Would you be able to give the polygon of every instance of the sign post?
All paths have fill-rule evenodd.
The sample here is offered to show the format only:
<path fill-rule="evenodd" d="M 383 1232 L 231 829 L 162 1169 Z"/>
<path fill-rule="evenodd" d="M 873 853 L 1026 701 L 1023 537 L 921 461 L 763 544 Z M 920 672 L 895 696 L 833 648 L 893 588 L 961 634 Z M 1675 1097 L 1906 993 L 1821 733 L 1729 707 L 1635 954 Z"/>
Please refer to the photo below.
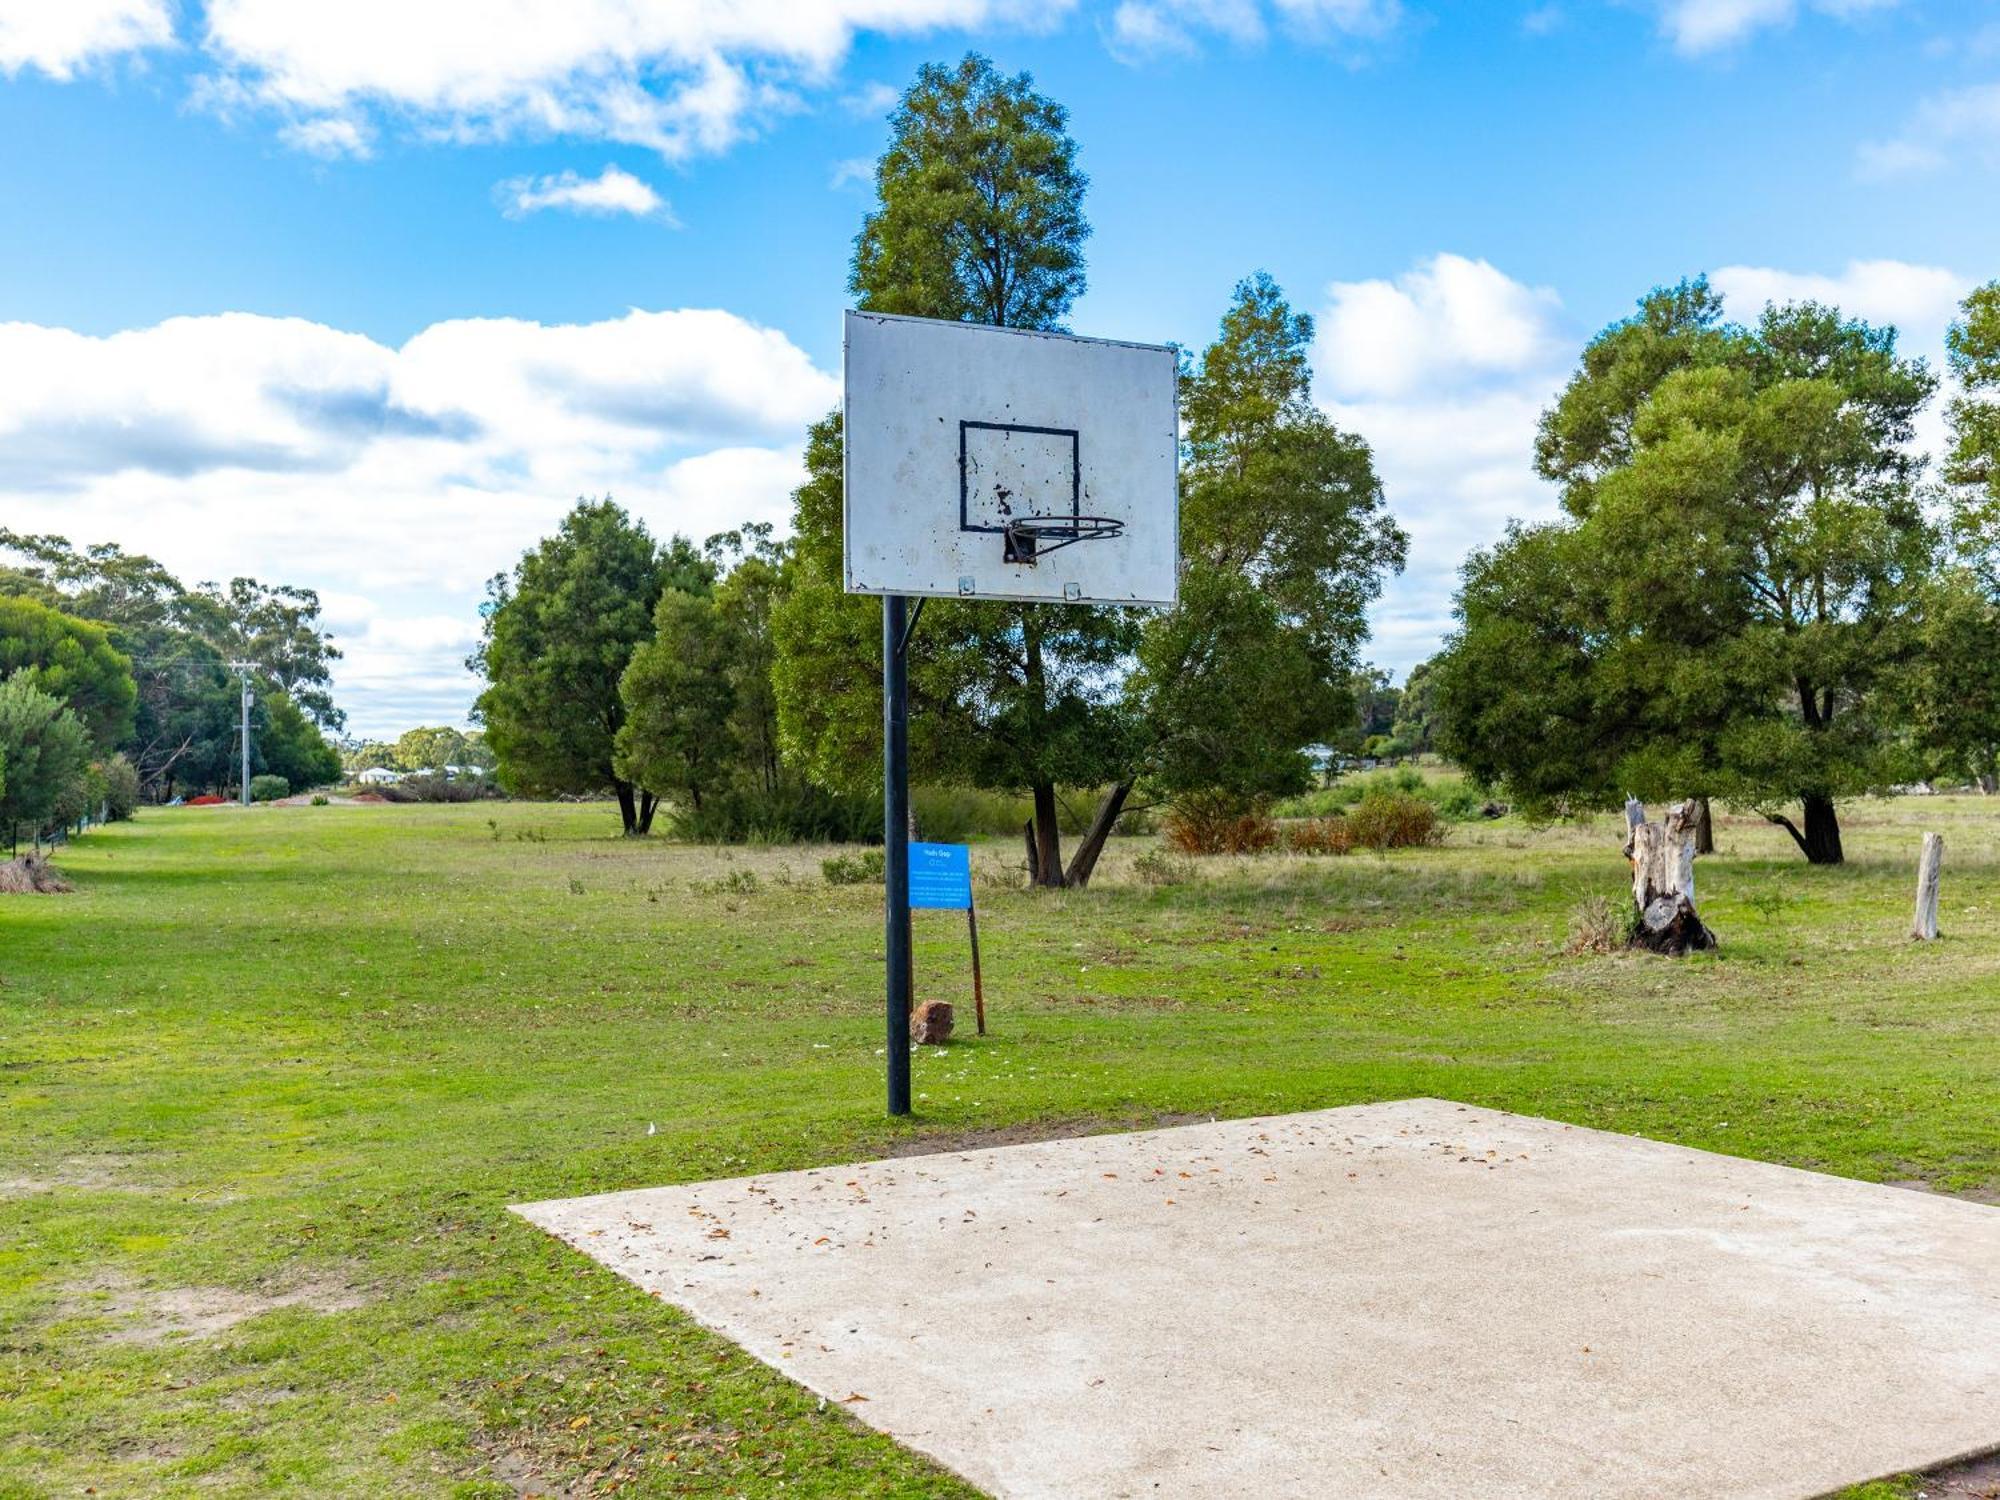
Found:
<path fill-rule="evenodd" d="M 977 1034 L 986 1034 L 976 918 L 970 876 L 969 848 L 963 844 L 910 843 L 908 903 L 911 909 L 963 910 L 967 913 L 971 950 Z"/>

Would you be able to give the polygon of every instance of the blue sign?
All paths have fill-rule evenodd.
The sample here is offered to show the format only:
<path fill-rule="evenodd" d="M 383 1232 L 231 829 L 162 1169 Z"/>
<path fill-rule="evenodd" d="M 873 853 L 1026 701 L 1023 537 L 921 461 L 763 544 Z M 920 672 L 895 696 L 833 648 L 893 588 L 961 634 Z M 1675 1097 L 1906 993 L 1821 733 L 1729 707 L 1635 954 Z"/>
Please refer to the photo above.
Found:
<path fill-rule="evenodd" d="M 969 910 L 972 905 L 972 897 L 968 847 L 963 845 L 913 842 L 909 846 L 909 904 L 914 909 Z"/>

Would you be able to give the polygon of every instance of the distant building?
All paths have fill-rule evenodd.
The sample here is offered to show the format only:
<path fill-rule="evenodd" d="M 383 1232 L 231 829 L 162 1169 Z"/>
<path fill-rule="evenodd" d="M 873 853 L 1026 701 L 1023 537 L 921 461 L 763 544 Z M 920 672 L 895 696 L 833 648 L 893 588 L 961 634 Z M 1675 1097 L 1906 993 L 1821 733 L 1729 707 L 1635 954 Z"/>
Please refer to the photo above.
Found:
<path fill-rule="evenodd" d="M 398 783 L 404 779 L 402 773 L 383 767 L 378 766 L 362 770 L 355 779 L 358 783 L 366 785 L 381 785 Z"/>

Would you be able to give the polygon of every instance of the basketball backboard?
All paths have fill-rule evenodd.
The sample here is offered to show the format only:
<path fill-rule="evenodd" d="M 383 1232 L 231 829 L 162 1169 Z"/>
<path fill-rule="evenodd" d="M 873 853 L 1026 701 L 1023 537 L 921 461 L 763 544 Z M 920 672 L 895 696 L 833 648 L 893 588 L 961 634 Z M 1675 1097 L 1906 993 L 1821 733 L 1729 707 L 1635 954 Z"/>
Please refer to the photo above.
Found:
<path fill-rule="evenodd" d="M 849 311 L 845 327 L 844 489 L 847 592 L 1059 602 L 1170 606 L 1177 600 L 1178 552 L 1176 356 L 1171 348 L 988 326 Z"/>

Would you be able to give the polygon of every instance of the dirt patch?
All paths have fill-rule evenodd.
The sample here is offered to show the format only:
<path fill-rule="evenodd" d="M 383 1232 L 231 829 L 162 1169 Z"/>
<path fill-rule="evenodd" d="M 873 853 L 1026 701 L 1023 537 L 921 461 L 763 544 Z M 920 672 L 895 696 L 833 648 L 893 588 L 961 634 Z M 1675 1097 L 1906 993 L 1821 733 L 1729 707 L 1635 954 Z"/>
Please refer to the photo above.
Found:
<path fill-rule="evenodd" d="M 129 1181 L 123 1174 L 134 1163 L 131 1157 L 108 1154 L 69 1158 L 36 1175 L 0 1178 L 0 1199 L 18 1198 L 63 1191 L 118 1192 L 144 1193 L 155 1191 L 150 1187 Z"/>
<path fill-rule="evenodd" d="M 531 1455 L 516 1449 L 489 1449 L 484 1475 L 510 1487 L 521 1500 L 580 1500 L 589 1492 L 587 1487 L 544 1479 L 539 1475 Z"/>
<path fill-rule="evenodd" d="M 1209 1122 L 1216 1118 L 1211 1114 L 1181 1112 L 1146 1114 L 1120 1119 L 1092 1116 L 1021 1122 L 1003 1126 L 936 1132 L 902 1138 L 889 1145 L 887 1156 L 897 1158 L 944 1154 L 1086 1136 L 1122 1133 Z"/>
<path fill-rule="evenodd" d="M 1950 1196 L 1989 1205 L 2000 1206 L 2000 1185 L 1989 1184 L 1962 1190 L 1948 1190 L 1940 1188 L 1922 1179 L 1914 1178 L 1890 1181 L 1885 1185 L 1943 1196 Z"/>
<path fill-rule="evenodd" d="M 1931 1472 L 1923 1476 L 1917 1494 L 1920 1500 L 2000 1500 L 2000 1454 L 1990 1456 Z"/>
<path fill-rule="evenodd" d="M 224 1287 L 146 1287 L 122 1278 L 79 1287 L 68 1300 L 70 1316 L 108 1317 L 117 1321 L 104 1335 L 109 1342 L 147 1344 L 213 1337 L 244 1321 L 278 1309 L 299 1307 L 327 1315 L 363 1306 L 368 1299 L 343 1277 L 324 1276 L 246 1290 Z"/>

